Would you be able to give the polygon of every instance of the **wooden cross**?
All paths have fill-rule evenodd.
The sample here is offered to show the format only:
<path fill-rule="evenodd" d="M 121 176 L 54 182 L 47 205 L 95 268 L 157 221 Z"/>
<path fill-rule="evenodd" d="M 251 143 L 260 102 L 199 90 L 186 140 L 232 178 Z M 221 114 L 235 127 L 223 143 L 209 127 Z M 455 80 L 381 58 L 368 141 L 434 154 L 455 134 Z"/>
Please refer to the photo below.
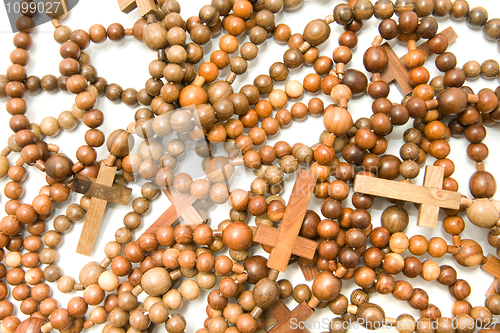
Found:
<path fill-rule="evenodd" d="M 195 226 L 204 222 L 202 218 L 198 214 L 192 205 L 196 202 L 197 199 L 191 195 L 186 193 L 187 194 L 178 194 L 178 196 L 169 208 L 157 218 L 157 220 L 144 232 L 149 233 L 156 233 L 157 230 L 163 226 L 168 226 L 173 224 L 178 218 L 184 214 L 187 216 L 192 216 L 192 209 L 198 216 L 200 220 L 194 224 L 189 224 L 194 228 Z M 186 224 L 193 220 L 189 218 L 185 218 Z M 169 190 L 164 190 L 163 189 L 164 193 Z"/>
<path fill-rule="evenodd" d="M 85 176 L 79 175 L 75 175 L 72 184 L 72 190 L 75 192 L 80 193 L 93 198 L 96 198 L 126 206 L 129 204 L 132 192 L 132 189 L 126 187 L 121 185 L 115 184 L 111 186 L 104 185 L 97 182 L 97 179 Z"/>
<path fill-rule="evenodd" d="M 310 333 L 306 328 L 301 328 L 299 325 L 308 319 L 315 311 L 307 305 L 307 303 L 303 302 L 296 307 L 293 311 L 290 311 L 288 307 L 279 299 L 273 306 L 267 309 L 275 319 L 271 319 L 265 323 L 266 327 L 270 326 L 277 322 L 277 324 L 267 333 L 288 333 L 292 331 L 295 332 Z"/>
<path fill-rule="evenodd" d="M 386 70 L 382 73 L 381 78 L 385 82 L 389 83 L 395 80 L 400 91 L 405 96 L 412 92 L 413 88 L 409 82 L 408 70 L 404 64 L 403 59 L 405 57 L 398 58 L 398 57 L 393 50 L 390 45 L 386 42 L 381 46 L 386 50 L 389 60 L 388 66 Z M 451 26 L 441 32 L 443 34 L 448 38 L 449 43 L 454 41 L 459 37 Z M 428 42 L 425 42 L 416 48 L 424 52 L 426 59 L 430 57 L 433 53 L 428 49 Z"/>
<path fill-rule="evenodd" d="M 417 225 L 429 228 L 436 228 L 439 210 L 440 207 L 450 209 L 459 210 L 461 205 L 461 194 L 457 192 L 442 190 L 442 184 L 444 173 L 444 168 L 435 166 L 427 165 L 424 180 L 424 186 L 415 185 L 411 184 L 365 176 L 356 175 L 354 185 L 354 192 L 416 203 L 420 204 L 418 219 Z"/>
<path fill-rule="evenodd" d="M 143 17 L 147 14 L 151 12 L 156 12 L 156 8 L 155 1 L 153 0 L 118 0 L 118 3 L 121 11 L 126 13 L 130 12 L 138 6 L 141 17 Z"/>
<path fill-rule="evenodd" d="M 257 229 L 254 236 L 253 240 L 258 243 L 271 247 L 276 247 L 280 233 L 280 231 L 276 228 L 260 224 Z M 308 259 L 312 259 L 313 258 L 317 248 L 317 242 L 313 240 L 304 237 L 298 236 L 293 244 L 292 249 L 292 254 L 301 257 Z"/>
<path fill-rule="evenodd" d="M 303 256 L 307 256 L 311 259 L 317 247 L 317 243 L 298 236 L 305 215 L 316 183 L 317 177 L 314 173 L 301 169 L 299 172 L 282 220 L 280 224 L 279 230 L 269 227 L 260 226 L 253 240 L 273 247 L 267 262 L 269 268 L 284 272 L 293 253 Z"/>
<path fill-rule="evenodd" d="M 489 288 L 486 294 L 487 297 L 495 292 L 495 287 L 497 282 L 500 277 L 500 259 L 492 255 L 488 255 L 485 263 L 481 265 L 481 268 L 485 271 L 494 276 L 495 278 L 492 284 Z"/>
<path fill-rule="evenodd" d="M 314 279 L 320 274 L 320 270 L 318 268 L 316 264 L 315 264 L 308 266 L 298 262 L 299 267 L 306 281 L 309 281 Z"/>
<path fill-rule="evenodd" d="M 107 200 L 95 196 L 90 199 L 90 206 L 87 212 L 85 220 L 80 237 L 76 252 L 85 255 L 90 256 L 92 252 L 100 225 L 107 204 Z M 110 192 L 114 191 L 112 187 L 117 168 L 102 163 L 95 184 L 104 186 L 101 188 L 111 188 Z M 98 185 L 92 188 L 100 187 Z"/>

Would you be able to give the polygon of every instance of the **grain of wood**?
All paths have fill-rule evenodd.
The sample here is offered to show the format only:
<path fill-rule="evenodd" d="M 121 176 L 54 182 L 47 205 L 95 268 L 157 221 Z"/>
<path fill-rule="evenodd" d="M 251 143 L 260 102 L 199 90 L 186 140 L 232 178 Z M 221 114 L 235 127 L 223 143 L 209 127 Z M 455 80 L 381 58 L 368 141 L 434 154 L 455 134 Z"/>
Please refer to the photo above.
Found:
<path fill-rule="evenodd" d="M 197 199 L 188 194 L 183 194 L 177 199 L 176 203 L 171 205 L 164 213 L 160 215 L 157 219 L 145 232 L 154 233 L 162 226 L 172 225 L 178 218 L 183 211 L 192 206 L 192 205 Z"/>
<path fill-rule="evenodd" d="M 299 322 L 303 322 L 307 320 L 315 311 L 309 307 L 307 303 L 303 302 L 296 307 L 293 311 L 290 311 L 288 307 L 279 299 L 274 306 L 267 309 L 278 322 L 268 333 L 287 333 L 292 331 L 295 332 L 310 333 L 306 328 L 303 328 L 297 327 Z M 296 327 L 298 328 L 294 329 Z"/>
<path fill-rule="evenodd" d="M 354 187 L 354 192 L 399 200 L 416 203 L 434 205 L 443 208 L 458 210 L 460 208 L 461 194 L 457 192 L 449 191 L 438 189 L 429 188 L 422 186 L 377 178 L 357 175 L 355 178 Z"/>
<path fill-rule="evenodd" d="M 90 204 L 81 233 L 76 252 L 85 255 L 90 256 L 92 252 L 106 206 L 107 202 L 106 200 L 95 198 L 91 198 Z M 112 185 L 115 177 L 117 168 L 108 166 L 103 163 L 100 168 L 97 179 L 97 183 L 103 185 L 108 186 Z"/>
<path fill-rule="evenodd" d="M 79 175 L 75 175 L 72 185 L 72 190 L 78 193 L 83 194 L 90 197 L 93 197 L 122 205 L 127 205 L 129 204 L 132 192 L 132 189 L 126 187 L 121 185 L 115 184 L 111 186 L 107 186 L 102 184 L 97 183 L 97 179 L 89 177 Z"/>
<path fill-rule="evenodd" d="M 486 263 L 481 266 L 482 269 L 492 275 L 496 278 L 500 278 L 500 259 L 492 255 L 488 255 Z"/>
<path fill-rule="evenodd" d="M 439 214 L 439 206 L 422 203 L 419 208 L 417 223 L 418 226 L 430 228 L 436 228 Z M 424 182 L 423 186 L 429 188 L 442 189 L 443 184 L 444 172 L 444 168 L 430 165 L 427 165 L 425 171 Z"/>
<path fill-rule="evenodd" d="M 180 215 L 186 223 L 193 227 L 193 228 L 198 225 L 204 222 L 204 220 L 198 213 L 194 207 L 190 206 L 180 211 Z M 178 205 L 177 201 L 182 196 L 174 190 L 172 191 L 169 189 L 162 189 L 163 192 L 167 197 L 172 204 L 173 205 Z M 192 199 L 196 200 L 194 197 Z"/>
<path fill-rule="evenodd" d="M 276 228 L 260 224 L 254 236 L 253 241 L 261 244 L 266 246 L 275 247 L 278 242 L 280 231 Z M 304 258 L 309 259 L 313 258 L 317 248 L 317 242 L 306 238 L 301 236 L 297 237 L 292 249 L 292 254 Z"/>
<path fill-rule="evenodd" d="M 314 173 L 302 169 L 299 172 L 292 191 L 289 201 L 279 228 L 279 235 L 277 243 L 270 254 L 267 264 L 269 268 L 284 272 L 291 256 L 293 247 L 297 238 L 305 215 L 316 183 L 317 177 Z"/>
<path fill-rule="evenodd" d="M 312 265 L 308 266 L 303 264 L 299 262 L 298 264 L 304 277 L 306 280 L 307 281 L 313 280 L 315 278 L 320 274 L 320 271 L 316 265 Z"/>

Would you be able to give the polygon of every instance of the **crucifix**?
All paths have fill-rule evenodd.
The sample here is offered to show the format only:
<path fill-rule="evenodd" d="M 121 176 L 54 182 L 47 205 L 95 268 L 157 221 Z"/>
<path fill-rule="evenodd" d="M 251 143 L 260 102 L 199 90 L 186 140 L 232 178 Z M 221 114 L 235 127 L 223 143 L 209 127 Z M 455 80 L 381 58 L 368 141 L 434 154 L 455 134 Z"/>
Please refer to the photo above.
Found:
<path fill-rule="evenodd" d="M 317 248 L 317 242 L 304 237 L 298 236 L 292 248 L 292 254 L 296 256 L 308 259 L 312 259 L 313 258 Z M 258 243 L 274 248 L 278 240 L 279 233 L 280 233 L 278 229 L 264 225 L 260 225 L 256 231 L 253 240 Z M 300 268 L 306 281 L 314 279 L 320 272 L 316 265 L 308 266 L 298 262 Z"/>
<path fill-rule="evenodd" d="M 384 81 L 388 83 L 395 81 L 401 93 L 405 96 L 412 92 L 413 88 L 409 82 L 408 70 L 403 61 L 404 57 L 399 58 L 387 42 L 381 46 L 386 50 L 389 61 L 387 69 L 382 73 L 381 78 Z M 439 33 L 446 36 L 450 44 L 459 37 L 451 26 Z M 425 54 L 426 59 L 430 57 L 433 53 L 428 48 L 428 42 L 426 42 L 417 47 L 417 48 Z"/>
<path fill-rule="evenodd" d="M 74 176 L 72 184 L 72 190 L 77 193 L 83 194 L 92 198 L 96 198 L 126 206 L 129 204 L 132 192 L 132 189 L 126 187 L 121 185 L 115 184 L 108 186 L 97 182 L 97 179 L 76 174 L 78 175 Z"/>
<path fill-rule="evenodd" d="M 485 271 L 494 276 L 495 278 L 492 284 L 489 288 L 486 294 L 486 296 L 488 296 L 494 293 L 496 284 L 500 278 L 500 259 L 492 255 L 487 255 L 487 261 L 486 259 L 484 264 L 482 264 L 481 268 Z"/>
<path fill-rule="evenodd" d="M 118 3 L 121 11 L 126 13 L 130 12 L 138 6 L 141 17 L 143 17 L 147 14 L 151 12 L 156 12 L 156 8 L 155 1 L 153 0 L 118 0 Z"/>
<path fill-rule="evenodd" d="M 309 333 L 308 328 L 303 327 L 303 323 L 315 312 L 307 303 L 303 302 L 300 304 L 292 311 L 279 299 L 273 306 L 267 309 L 274 319 L 270 318 L 270 320 L 265 323 L 266 327 L 270 326 L 277 322 L 277 324 L 267 333 L 287 333 L 291 331 L 305 333 Z"/>
<path fill-rule="evenodd" d="M 283 272 L 285 271 L 292 253 L 302 256 L 308 256 L 311 260 L 317 247 L 317 242 L 303 238 L 298 236 L 305 215 L 316 183 L 317 177 L 314 173 L 301 169 L 299 172 L 287 206 L 278 230 L 270 227 L 259 226 L 257 233 L 254 237 L 254 241 L 268 245 L 273 247 L 267 262 L 267 266 L 272 269 Z"/>
<path fill-rule="evenodd" d="M 253 240 L 258 243 L 271 247 L 276 247 L 280 233 L 280 231 L 276 228 L 260 224 L 257 229 L 254 236 Z M 292 247 L 292 254 L 301 257 L 308 259 L 312 259 L 316 251 L 317 246 L 317 242 L 313 240 L 304 237 L 298 236 L 295 241 Z"/>
<path fill-rule="evenodd" d="M 95 242 L 102 218 L 104 214 L 107 202 L 107 196 L 104 200 L 100 194 L 103 189 L 112 193 L 116 191 L 116 187 L 112 187 L 117 168 L 114 166 L 110 166 L 105 163 L 102 163 L 95 183 L 89 180 L 92 184 L 88 184 L 87 180 L 80 181 L 80 185 L 85 182 L 88 186 L 88 189 L 93 188 L 89 193 L 90 194 L 98 192 L 98 195 L 91 197 L 89 208 L 87 212 L 76 251 L 77 253 L 89 256 L 91 255 Z M 79 180 L 77 176 L 76 180 L 78 185 Z M 112 165 L 113 163 L 108 163 Z"/>
<path fill-rule="evenodd" d="M 162 189 L 162 191 L 173 204 L 145 231 L 148 232 L 155 233 L 161 226 L 171 225 L 181 216 L 187 224 L 188 224 L 193 228 L 205 221 L 192 206 L 196 201 L 197 199 L 188 193 L 179 194 L 176 191 L 169 188 Z M 218 174 L 222 174 L 223 179 L 226 181 L 231 177 L 226 174 L 228 165 L 224 165 L 221 169 L 217 169 L 209 173 L 207 176 L 209 178 L 214 175 Z M 243 158 L 235 158 L 229 163 L 233 166 L 241 165 L 243 162 Z"/>
<path fill-rule="evenodd" d="M 423 186 L 416 185 L 365 176 L 356 175 L 354 183 L 354 192 L 416 203 L 420 204 L 417 225 L 429 228 L 436 228 L 439 211 L 439 208 L 444 208 L 457 210 L 460 209 L 462 197 L 460 193 L 446 190 L 442 190 L 442 183 L 444 175 L 444 168 L 435 166 L 428 165 L 426 168 Z"/>
<path fill-rule="evenodd" d="M 157 218 L 157 220 L 144 232 L 154 233 L 163 226 L 168 226 L 173 224 L 178 218 L 184 214 L 187 216 L 191 216 L 193 210 L 199 218 L 198 222 L 191 224 L 190 222 L 195 221 L 189 218 L 185 218 L 186 223 L 190 224 L 193 228 L 197 225 L 203 223 L 204 221 L 192 206 L 196 201 L 197 199 L 191 195 L 186 193 L 187 194 L 176 194 L 178 195 L 175 200 L 169 208 Z M 164 191 L 170 191 L 165 189 Z"/>
<path fill-rule="evenodd" d="M 300 262 L 298 262 L 299 267 L 306 281 L 308 281 L 312 280 L 318 276 L 320 274 L 320 270 L 318 268 L 316 264 L 310 265 L 305 265 Z"/>

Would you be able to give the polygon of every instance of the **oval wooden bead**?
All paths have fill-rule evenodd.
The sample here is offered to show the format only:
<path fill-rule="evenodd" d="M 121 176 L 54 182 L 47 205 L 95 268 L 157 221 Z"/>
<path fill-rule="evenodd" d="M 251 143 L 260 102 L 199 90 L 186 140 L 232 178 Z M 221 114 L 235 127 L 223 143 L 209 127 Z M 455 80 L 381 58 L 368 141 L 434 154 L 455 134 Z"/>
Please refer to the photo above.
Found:
<path fill-rule="evenodd" d="M 497 222 L 499 213 L 497 208 L 492 202 L 487 199 L 477 199 L 473 201 L 472 205 L 467 208 L 466 211 L 467 216 L 472 223 L 479 227 L 486 228 L 490 228 L 494 226 Z"/>

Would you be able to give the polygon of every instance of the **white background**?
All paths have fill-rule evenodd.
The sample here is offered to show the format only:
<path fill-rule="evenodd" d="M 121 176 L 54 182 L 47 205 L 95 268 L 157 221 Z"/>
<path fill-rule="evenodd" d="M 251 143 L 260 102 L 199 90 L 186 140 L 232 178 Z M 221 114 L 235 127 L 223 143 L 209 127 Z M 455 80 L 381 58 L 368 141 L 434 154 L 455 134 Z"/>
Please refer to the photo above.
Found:
<path fill-rule="evenodd" d="M 124 41 L 116 42 L 107 41 L 99 45 L 92 44 L 87 50 L 99 75 L 105 77 L 109 83 L 118 83 L 124 88 L 132 87 L 138 90 L 144 87 L 144 82 L 149 78 L 148 63 L 156 58 L 156 54 L 132 38 L 127 36 Z M 71 231 L 65 235 L 58 262 L 65 274 L 77 277 L 80 268 L 90 260 L 100 261 L 104 257 L 103 248 L 107 242 L 113 240 L 115 230 L 122 226 L 122 218 L 131 208 L 109 204 L 91 259 L 77 254 L 75 250 L 82 223 L 77 223 Z M 82 0 L 63 23 L 74 29 L 88 29 L 92 24 L 99 23 L 106 26 L 117 21 L 129 29 L 139 17 L 138 10 L 128 14 L 121 13 L 115 0 L 104 1 Z M 496 43 L 486 41 L 481 32 L 470 29 L 465 23 L 439 18 L 439 31 L 451 25 L 457 32 L 460 38 L 448 48 L 457 55 L 458 67 L 470 60 L 484 61 L 491 58 L 498 59 L 498 51 Z M 53 26 L 46 22 L 33 34 L 34 44 L 30 52 L 31 60 L 27 68 L 29 74 L 41 77 L 47 73 L 59 76 L 58 65 L 60 61 L 59 46 L 53 39 Z M 56 116 L 63 111 L 70 110 L 75 97 L 66 91 L 26 97 L 29 105 L 27 115 L 31 122 L 39 123 L 46 116 Z M 294 33 L 301 32 L 309 20 L 323 17 L 331 13 L 338 1 L 318 0 L 308 2 L 296 12 L 282 12 L 276 15 L 276 23 L 287 23 Z M 237 78 L 233 85 L 236 91 L 245 84 L 250 84 L 257 75 L 267 73 L 270 65 L 276 61 L 281 61 L 286 48 L 270 39 L 259 47 L 259 57 L 249 63 L 249 72 Z M 472 287 L 472 294 L 468 299 L 473 306 L 484 305 L 484 295 L 493 278 L 478 268 L 462 268 L 447 254 L 444 258 L 434 259 L 438 264 L 448 264 L 457 268 L 459 278 L 468 280 Z M 271 145 L 280 140 L 285 140 L 291 143 L 302 142 L 309 145 L 316 143 L 323 128 L 322 119 L 309 117 L 305 122 L 297 122 L 267 142 Z M 100 98 L 97 107 L 105 113 L 105 122 L 101 128 L 107 135 L 117 128 L 123 128 L 133 121 L 133 116 L 138 107 L 132 108 Z M 453 176 L 459 183 L 461 192 L 469 197 L 468 180 L 474 169 L 474 164 L 466 157 L 467 140 L 451 138 L 450 142 L 452 149 L 450 157 L 455 161 L 456 171 Z M 410 281 L 414 287 L 424 288 L 430 296 L 430 303 L 438 305 L 444 316 L 451 316 L 451 307 L 453 300 L 447 289 L 437 282 L 427 282 L 420 278 Z M 184 315 L 188 323 L 187 332 L 193 332 L 202 327 L 205 316 L 206 297 L 209 293 L 204 290 L 197 301 L 184 304 L 178 312 Z M 55 138 L 46 138 L 47 142 L 59 145 L 62 151 L 75 161 L 75 150 L 84 143 L 85 126 L 81 124 L 74 132 L 63 131 Z M 378 32 L 378 20 L 373 18 L 364 24 L 353 59 L 348 67 L 363 70 L 362 55 Z M 0 66 L 2 74 L 10 64 L 9 55 L 13 48 L 11 33 L 4 7 L 0 5 Z M 418 311 L 412 309 L 404 302 L 396 301 L 391 295 L 383 296 L 372 293 L 371 300 L 385 309 L 387 316 L 396 317 L 403 313 L 409 313 L 418 318 Z M 487 127 L 488 135 L 485 142 L 490 149 L 490 156 L 486 161 L 486 169 L 498 177 L 500 173 L 496 167 L 500 161 L 498 141 L 500 137 L 497 126 Z M 445 234 L 440 226 L 434 231 L 415 226 L 417 211 L 411 203 L 405 205 L 411 216 L 407 236 L 422 234 L 429 238 L 436 236 L 444 237 L 451 245 L 451 236 Z M 34 167 L 29 167 L 29 178 L 26 184 L 25 202 L 30 202 L 44 183 L 44 175 Z M 144 217 L 142 228 L 135 233 L 137 237 L 160 215 L 170 203 L 162 196 L 152 203 L 150 213 Z M 468 221 L 462 238 L 472 238 L 479 241 L 486 253 L 496 253 L 486 240 L 487 230 L 477 228 Z M 370 116 L 372 98 L 365 97 L 351 102 L 349 109 L 354 118 Z M 344 29 L 333 23 L 331 38 L 320 47 L 321 54 L 329 56 L 338 45 L 338 36 Z M 202 5 L 208 4 L 207 0 L 180 1 L 184 19 L 197 14 Z M 409 124 L 396 128 L 390 136 L 388 153 L 397 155 L 402 142 L 402 134 Z M 248 189 L 254 175 L 248 171 L 239 170 L 231 187 Z M 494 1 L 469 0 L 471 8 L 482 5 L 488 10 L 491 18 L 500 16 L 500 6 Z M 8 126 L 9 114 L 3 111 L 0 115 L 0 142 L 6 143 L 11 131 Z M 228 204 L 210 211 L 213 227 L 228 216 Z M 485 86 L 494 89 L 498 86 L 497 80 L 479 79 L 465 83 L 477 91 Z M 295 265 L 279 278 L 290 278 L 294 285 L 304 282 L 299 268 Z M 380 226 L 380 209 L 386 208 L 386 202 L 378 198 L 371 212 L 374 227 Z M 289 78 L 301 81 L 306 74 L 313 72 L 311 66 L 291 71 Z M 57 204 L 54 216 L 64 213 L 68 204 L 78 202 L 80 195 L 72 194 L 69 201 L 63 204 Z M 68 299 L 77 294 L 61 295 L 53 284 L 53 296 L 59 300 L 61 306 L 66 306 Z M 311 321 L 335 317 L 327 308 L 316 312 Z M 218 49 L 217 39 L 204 46 L 205 54 L 204 60 L 208 60 L 211 51 Z M 350 293 L 356 286 L 352 281 L 345 281 L 342 293 L 349 297 Z M 390 98 L 394 102 L 400 102 L 402 96 L 392 84 Z M 426 64 L 432 76 L 438 75 L 433 57 Z M 401 56 L 406 52 L 405 46 L 392 41 L 396 53 Z M 320 200 L 313 199 L 310 207 L 319 211 Z M 99 159 L 107 157 L 106 149 L 98 149 Z M 141 194 L 137 186 L 131 185 L 134 190 L 133 199 Z M 283 196 L 288 199 L 291 187 L 292 178 Z M 317 94 L 326 104 L 331 103 L 328 96 Z M 9 158 L 13 164 L 19 154 L 13 153 Z M 6 204 L 7 198 L 2 194 L 0 198 L 0 204 Z M 292 308 L 298 305 L 291 299 L 286 303 Z M 414 181 L 421 185 L 424 172 Z M 4 109 L 6 99 L 0 99 L 0 108 Z M 261 249 L 252 248 L 251 253 L 263 253 Z M 221 72 L 220 80 L 227 75 L 228 69 Z M 307 95 L 302 99 L 305 103 L 314 96 Z M 1 187 L 9 180 L 5 177 L 0 182 Z M 92 328 L 90 332 L 100 332 L 100 328 Z M 326 331 L 322 328 L 310 330 L 314 332 Z M 247 41 L 248 37 L 241 37 L 239 42 Z M 401 274 L 396 279 L 408 279 Z M 15 315 L 25 318 L 18 310 Z M 433 159 L 429 157 L 427 163 L 432 163 Z M 441 211 L 440 221 L 445 217 Z M 283 83 L 274 86 L 283 88 Z M 288 109 L 294 104 L 289 101 Z M 16 308 L 20 303 L 14 301 Z M 422 260 L 431 258 L 423 256 Z M 48 225 L 52 229 L 51 220 Z"/>

